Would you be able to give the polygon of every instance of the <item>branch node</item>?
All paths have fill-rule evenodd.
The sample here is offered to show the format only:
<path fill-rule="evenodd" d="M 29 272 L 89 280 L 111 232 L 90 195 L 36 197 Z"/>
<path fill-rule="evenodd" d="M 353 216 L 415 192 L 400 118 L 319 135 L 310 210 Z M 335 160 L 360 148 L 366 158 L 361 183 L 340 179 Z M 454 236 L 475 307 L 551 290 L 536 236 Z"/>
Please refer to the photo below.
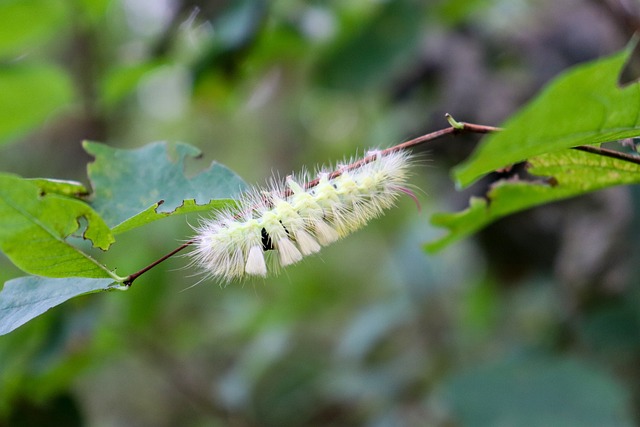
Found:
<path fill-rule="evenodd" d="M 465 126 L 464 123 L 459 122 L 455 120 L 451 114 L 447 113 L 444 115 L 450 126 L 457 130 L 464 130 Z"/>

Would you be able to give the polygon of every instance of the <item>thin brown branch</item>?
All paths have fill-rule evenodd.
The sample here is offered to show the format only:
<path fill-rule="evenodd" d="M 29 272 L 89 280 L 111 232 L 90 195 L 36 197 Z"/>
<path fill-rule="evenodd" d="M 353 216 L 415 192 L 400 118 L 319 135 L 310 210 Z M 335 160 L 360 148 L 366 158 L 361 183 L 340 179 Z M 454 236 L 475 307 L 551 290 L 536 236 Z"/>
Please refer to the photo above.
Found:
<path fill-rule="evenodd" d="M 183 250 L 192 244 L 194 240 L 189 240 L 191 241 L 186 242 L 177 248 L 155 261 L 142 269 L 126 277 L 126 279 L 122 282 L 126 286 L 131 286 L 134 280 L 154 267 Z"/>
<path fill-rule="evenodd" d="M 452 126 L 436 131 L 432 132 L 383 150 L 379 153 L 367 156 L 357 161 L 332 172 L 328 175 L 328 179 L 332 179 L 340 176 L 343 172 L 353 170 L 373 161 L 380 155 L 384 156 L 392 153 L 414 147 L 440 138 L 444 136 L 461 134 L 466 133 L 479 133 L 484 134 L 500 130 L 500 128 L 490 126 L 460 122 L 457 127 Z M 305 188 L 311 188 L 319 184 L 319 179 L 316 178 L 305 184 Z"/>

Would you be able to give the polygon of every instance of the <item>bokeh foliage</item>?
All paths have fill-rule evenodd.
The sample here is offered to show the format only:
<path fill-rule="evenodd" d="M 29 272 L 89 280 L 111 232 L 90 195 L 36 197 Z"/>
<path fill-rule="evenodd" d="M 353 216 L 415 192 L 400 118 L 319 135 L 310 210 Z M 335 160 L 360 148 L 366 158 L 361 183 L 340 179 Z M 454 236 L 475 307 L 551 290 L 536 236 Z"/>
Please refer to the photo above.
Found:
<path fill-rule="evenodd" d="M 144 276 L 127 292 L 77 298 L 0 339 L 0 418 L 8 425 L 382 425 L 633 425 L 636 414 L 640 318 L 636 270 L 630 262 L 638 248 L 626 239 L 637 228 L 635 198 L 626 192 L 577 202 L 540 210 L 507 223 L 499 223 L 475 240 L 456 245 L 437 255 L 426 255 L 420 248 L 438 234 L 407 200 L 385 218 L 276 278 L 221 288 L 192 276 L 185 259 L 176 259 Z M 138 149 L 150 141 L 167 140 L 176 148 L 182 140 L 200 148 L 205 157 L 196 163 L 180 148 L 186 177 L 196 177 L 214 159 L 230 167 L 248 182 L 260 182 L 275 169 L 281 173 L 396 142 L 444 125 L 443 108 L 461 120 L 498 124 L 534 94 L 540 85 L 568 66 L 622 49 L 628 38 L 617 21 L 596 6 L 579 3 L 476 1 L 434 2 L 166 1 L 5 1 L 0 8 L 1 101 L 0 106 L 1 170 L 25 176 L 80 180 L 90 186 L 85 167 L 92 160 L 81 148 L 81 139 L 100 141 L 118 149 Z M 189 237 L 198 213 L 165 218 L 119 234 L 110 252 L 96 255 L 124 276 L 167 252 Z M 425 190 L 422 212 L 462 206 L 448 176 L 449 167 L 463 159 L 468 141 L 460 138 L 433 147 L 413 183 Z M 148 194 L 141 194 L 141 221 L 155 219 Z M 4 259 L 0 271 L 2 282 L 21 275 Z M 141 161 L 140 172 L 176 166 Z M 513 243 L 517 236 L 531 236 L 522 247 Z M 571 39 L 559 29 L 573 29 Z"/>

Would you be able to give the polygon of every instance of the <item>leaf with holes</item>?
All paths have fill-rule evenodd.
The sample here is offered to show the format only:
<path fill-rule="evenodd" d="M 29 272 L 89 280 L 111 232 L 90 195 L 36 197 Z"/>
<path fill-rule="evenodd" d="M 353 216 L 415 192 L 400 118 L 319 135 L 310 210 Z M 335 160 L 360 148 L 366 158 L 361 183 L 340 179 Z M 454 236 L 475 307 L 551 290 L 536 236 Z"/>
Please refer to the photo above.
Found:
<path fill-rule="evenodd" d="M 95 161 L 89 165 L 88 171 L 94 190 L 92 205 L 102 216 L 115 233 L 120 233 L 171 215 L 220 208 L 234 202 L 234 198 L 247 186 L 237 175 L 224 166 L 214 163 L 206 170 L 192 177 L 187 177 L 184 170 L 186 158 L 200 156 L 200 150 L 187 144 L 161 142 L 150 144 L 135 150 L 117 149 L 93 142 L 85 142 L 84 147 L 87 152 L 95 157 Z"/>
<path fill-rule="evenodd" d="M 0 174 L 0 248 L 11 260 L 14 264 L 26 272 L 49 277 L 67 277 L 72 276 L 98 278 L 114 277 L 106 267 L 67 242 L 67 238 L 80 229 L 80 220 L 87 223 L 82 237 L 92 242 L 95 247 L 106 251 L 115 240 L 108 227 L 96 212 L 84 202 L 54 193 L 48 193 L 39 186 L 37 181 L 26 180 L 16 176 L 7 174 Z"/>
<path fill-rule="evenodd" d="M 460 186 L 467 186 L 484 174 L 544 153 L 556 151 L 579 145 L 596 144 L 640 135 L 640 84 L 631 84 L 621 89 L 616 82 L 628 56 L 628 50 L 606 58 L 578 66 L 558 77 L 532 101 L 504 124 L 505 130 L 488 136 L 468 161 L 454 169 L 455 178 Z"/>
<path fill-rule="evenodd" d="M 540 177 L 554 178 L 552 180 L 542 179 L 535 181 L 523 181 L 501 180 L 494 184 L 484 198 L 475 197 L 471 198 L 469 207 L 465 211 L 454 213 L 439 213 L 432 216 L 431 221 L 434 225 L 448 229 L 448 234 L 440 239 L 426 245 L 428 251 L 436 251 L 479 230 L 497 219 L 525 209 L 612 186 L 640 183 L 640 165 L 621 160 L 575 150 L 564 150 L 535 157 L 529 160 L 529 172 Z"/>

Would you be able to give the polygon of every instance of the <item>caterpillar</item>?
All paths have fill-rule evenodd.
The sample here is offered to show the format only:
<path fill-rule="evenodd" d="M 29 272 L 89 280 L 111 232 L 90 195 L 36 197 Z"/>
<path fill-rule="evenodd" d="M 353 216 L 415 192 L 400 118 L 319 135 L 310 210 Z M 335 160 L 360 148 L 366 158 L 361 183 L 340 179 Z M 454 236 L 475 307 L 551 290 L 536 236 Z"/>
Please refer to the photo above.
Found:
<path fill-rule="evenodd" d="M 193 261 L 209 276 L 228 282 L 251 276 L 265 277 L 269 273 L 300 261 L 303 257 L 317 253 L 320 249 L 359 229 L 394 205 L 400 194 L 407 194 L 416 199 L 407 184 L 412 156 L 406 150 L 372 150 L 363 158 L 333 167 L 324 167 L 317 170 L 313 179 L 308 172 L 287 176 L 283 183 L 275 179 L 265 187 L 254 187 L 240 196 L 235 207 L 218 211 L 213 218 L 202 220 L 195 229 L 194 246 L 192 253 Z"/>

